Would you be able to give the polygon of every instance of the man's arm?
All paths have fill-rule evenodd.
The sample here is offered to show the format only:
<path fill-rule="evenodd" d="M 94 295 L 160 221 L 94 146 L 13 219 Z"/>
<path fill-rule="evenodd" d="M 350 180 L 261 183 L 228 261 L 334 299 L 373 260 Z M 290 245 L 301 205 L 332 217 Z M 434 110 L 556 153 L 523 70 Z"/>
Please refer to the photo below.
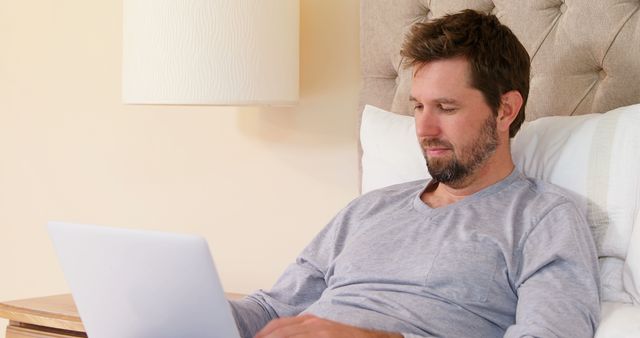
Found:
<path fill-rule="evenodd" d="M 596 249 L 587 223 L 572 203 L 564 203 L 555 207 L 544 216 L 521 243 L 521 253 L 518 276 L 514 286 L 517 290 L 518 300 L 515 325 L 508 328 L 505 337 L 593 337 L 599 321 L 600 312 L 599 289 L 599 278 Z"/>
<path fill-rule="evenodd" d="M 305 327 L 309 324 L 316 328 L 322 328 L 327 330 L 313 333 L 313 337 L 321 337 L 320 332 L 330 333 L 342 337 L 358 337 L 381 338 L 385 337 L 428 338 L 417 335 L 372 331 L 306 315 L 296 317 L 318 300 L 327 287 L 327 280 L 331 278 L 333 261 L 342 251 L 352 229 L 359 224 L 360 214 L 355 210 L 353 202 L 344 209 L 325 227 L 301 253 L 294 264 L 289 266 L 270 291 L 260 291 L 241 300 L 230 302 L 236 322 L 242 337 L 253 337 L 271 322 L 278 327 L 284 323 L 296 323 Z M 311 318 L 316 318 L 309 322 L 298 322 L 295 318 Z M 268 337 L 287 337 L 283 331 Z M 365 211 L 371 209 L 367 207 Z"/>
<path fill-rule="evenodd" d="M 261 290 L 243 299 L 230 302 L 233 314 L 242 337 L 252 337 L 269 322 L 280 317 L 296 316 L 318 299 L 326 287 L 323 273 L 304 259 L 300 257 L 295 263 L 289 266 L 270 291 Z"/>
<path fill-rule="evenodd" d="M 305 310 L 319 298 L 327 287 L 326 280 L 328 271 L 332 261 L 342 249 L 346 236 L 349 215 L 347 207 L 338 214 L 312 241 L 303 251 L 292 265 L 288 267 L 269 292 L 261 290 L 239 301 L 230 301 L 235 320 L 242 337 L 252 337 L 270 321 L 282 317 L 291 317 L 296 316 Z"/>

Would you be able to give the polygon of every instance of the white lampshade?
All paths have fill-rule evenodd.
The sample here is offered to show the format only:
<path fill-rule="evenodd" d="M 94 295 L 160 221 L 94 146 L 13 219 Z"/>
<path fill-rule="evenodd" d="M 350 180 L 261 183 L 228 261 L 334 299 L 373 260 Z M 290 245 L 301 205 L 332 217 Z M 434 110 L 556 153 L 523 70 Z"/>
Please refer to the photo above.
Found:
<path fill-rule="evenodd" d="M 275 105 L 293 105 L 298 101 L 299 65 L 299 0 L 123 0 L 123 102 L 133 104 Z"/>

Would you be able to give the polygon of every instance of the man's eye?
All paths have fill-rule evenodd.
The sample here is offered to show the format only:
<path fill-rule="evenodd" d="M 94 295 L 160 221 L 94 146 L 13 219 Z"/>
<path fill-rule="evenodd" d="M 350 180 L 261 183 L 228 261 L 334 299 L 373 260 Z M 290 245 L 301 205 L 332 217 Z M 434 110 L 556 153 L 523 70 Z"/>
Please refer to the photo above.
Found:
<path fill-rule="evenodd" d="M 415 104 L 414 107 L 414 111 L 418 111 L 422 110 L 423 106 L 422 104 Z"/>
<path fill-rule="evenodd" d="M 439 105 L 439 109 L 444 112 L 451 113 L 449 112 L 454 112 L 457 108 L 455 107 Z"/>

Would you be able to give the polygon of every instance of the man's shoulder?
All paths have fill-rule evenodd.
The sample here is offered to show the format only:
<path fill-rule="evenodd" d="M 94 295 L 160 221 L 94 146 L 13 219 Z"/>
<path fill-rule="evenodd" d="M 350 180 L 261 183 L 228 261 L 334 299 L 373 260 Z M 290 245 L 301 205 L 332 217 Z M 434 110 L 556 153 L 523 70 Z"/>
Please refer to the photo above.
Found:
<path fill-rule="evenodd" d="M 544 209 L 550 209 L 562 205 L 570 206 L 582 212 L 586 206 L 586 202 L 585 198 L 575 192 L 541 179 L 520 175 L 519 180 L 519 185 L 524 189 L 526 189 L 528 203 L 541 211 Z"/>
<path fill-rule="evenodd" d="M 405 196 L 413 196 L 425 188 L 428 181 L 427 179 L 419 179 L 421 180 L 410 181 L 392 185 L 367 192 L 357 199 L 371 200 L 380 199 L 391 199 L 400 197 Z"/>
<path fill-rule="evenodd" d="M 401 205 L 411 205 L 412 201 L 424 188 L 426 186 L 427 180 L 423 179 L 421 180 L 411 181 L 388 186 L 367 192 L 356 198 L 344 209 L 349 211 L 364 210 L 369 212 L 373 209 L 378 210 L 390 208 L 395 208 Z"/>
<path fill-rule="evenodd" d="M 342 228 L 348 228 L 357 225 L 361 225 L 364 220 L 375 219 L 391 213 L 402 212 L 413 206 L 413 201 L 422 189 L 426 186 L 427 180 L 422 180 L 401 183 L 381 188 L 367 192 L 358 197 L 353 200 L 336 215 L 332 224 L 337 224 Z"/>
<path fill-rule="evenodd" d="M 570 201 L 580 196 L 578 194 L 560 186 L 542 179 L 527 176 L 523 174 L 520 177 L 520 182 L 525 185 L 531 192 L 537 195 L 550 198 L 556 198 L 560 200 L 565 200 Z"/>

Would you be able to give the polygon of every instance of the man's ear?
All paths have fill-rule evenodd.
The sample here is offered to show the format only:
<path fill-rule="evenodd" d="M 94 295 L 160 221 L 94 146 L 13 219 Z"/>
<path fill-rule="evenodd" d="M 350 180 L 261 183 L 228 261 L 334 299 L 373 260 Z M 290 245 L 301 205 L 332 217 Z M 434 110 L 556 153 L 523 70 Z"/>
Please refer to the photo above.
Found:
<path fill-rule="evenodd" d="M 511 124 L 517 116 L 523 103 L 523 98 L 519 91 L 515 90 L 512 90 L 505 93 L 501 96 L 501 104 L 498 111 L 497 122 L 497 127 L 499 131 L 504 131 L 508 132 Z"/>

